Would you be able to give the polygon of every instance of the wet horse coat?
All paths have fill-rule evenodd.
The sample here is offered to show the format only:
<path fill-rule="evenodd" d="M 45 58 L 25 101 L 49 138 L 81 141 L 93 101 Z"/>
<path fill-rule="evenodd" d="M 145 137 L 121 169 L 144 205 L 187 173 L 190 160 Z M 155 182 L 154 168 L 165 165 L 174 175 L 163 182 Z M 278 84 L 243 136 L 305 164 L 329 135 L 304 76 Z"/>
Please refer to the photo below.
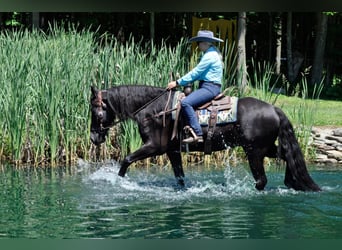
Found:
<path fill-rule="evenodd" d="M 167 154 L 170 160 L 176 178 L 180 185 L 184 185 L 184 174 L 182 164 L 180 148 L 180 138 L 171 139 L 174 124 L 171 113 L 164 110 L 171 109 L 171 102 L 166 101 L 173 97 L 175 91 L 167 91 L 163 88 L 140 85 L 124 85 L 104 90 L 98 90 L 92 86 L 91 111 L 91 141 L 96 145 L 103 143 L 110 127 L 114 125 L 114 120 L 121 120 L 131 119 L 137 122 L 143 143 L 142 147 L 136 151 L 127 155 L 121 163 L 119 175 L 124 176 L 130 164 L 139 160 L 158 155 Z M 246 154 L 252 174 L 256 182 L 255 187 L 259 190 L 263 190 L 267 183 L 263 161 L 265 157 L 280 158 L 286 162 L 285 178 L 284 182 L 287 187 L 297 190 L 310 191 L 320 191 L 319 187 L 312 179 L 307 170 L 304 158 L 294 133 L 292 125 L 281 109 L 260 100 L 251 97 L 239 98 L 237 109 L 237 121 L 216 127 L 212 139 L 212 151 L 224 150 L 228 147 L 241 146 Z M 189 145 L 189 151 L 204 151 L 204 143 Z M 204 141 L 207 135 L 207 128 L 203 127 Z M 274 144 L 278 138 L 278 147 Z"/>

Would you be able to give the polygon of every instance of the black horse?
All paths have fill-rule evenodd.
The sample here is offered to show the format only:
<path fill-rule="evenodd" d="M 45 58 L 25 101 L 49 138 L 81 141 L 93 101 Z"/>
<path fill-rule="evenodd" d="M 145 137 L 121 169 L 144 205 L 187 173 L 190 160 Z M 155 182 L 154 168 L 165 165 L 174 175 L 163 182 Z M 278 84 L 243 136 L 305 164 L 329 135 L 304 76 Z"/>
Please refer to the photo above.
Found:
<path fill-rule="evenodd" d="M 99 90 L 92 86 L 91 109 L 91 140 L 96 146 L 104 142 L 109 129 L 115 123 L 128 119 L 132 119 L 137 122 L 143 145 L 140 149 L 126 156 L 122 162 L 119 172 L 119 176 L 124 176 L 130 164 L 139 160 L 166 153 L 170 159 L 175 176 L 180 185 L 184 185 L 184 175 L 181 157 L 180 138 L 170 140 L 174 124 L 171 114 L 163 112 L 166 108 L 171 110 L 171 106 L 166 107 L 169 99 L 173 97 L 175 91 L 157 87 L 137 85 L 125 85 L 103 90 Z M 255 187 L 259 190 L 263 190 L 267 182 L 263 163 L 264 157 L 281 158 L 286 162 L 285 185 L 296 190 L 309 191 L 321 191 L 320 187 L 313 181 L 307 170 L 305 162 L 291 123 L 281 109 L 255 98 L 248 97 L 239 99 L 237 109 L 237 121 L 220 126 L 216 126 L 212 139 L 212 151 L 226 150 L 227 146 L 242 146 L 248 158 L 251 171 L 256 182 Z M 189 151 L 204 151 L 204 143 L 189 145 Z M 205 141 L 207 133 L 207 128 L 203 127 Z M 278 137 L 278 146 L 274 145 Z"/>

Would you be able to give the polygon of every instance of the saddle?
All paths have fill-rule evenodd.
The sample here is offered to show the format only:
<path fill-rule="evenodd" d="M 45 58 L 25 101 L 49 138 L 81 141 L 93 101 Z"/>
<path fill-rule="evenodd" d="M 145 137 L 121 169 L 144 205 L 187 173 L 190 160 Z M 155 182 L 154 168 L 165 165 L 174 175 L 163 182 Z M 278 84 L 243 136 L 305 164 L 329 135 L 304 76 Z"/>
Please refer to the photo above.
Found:
<path fill-rule="evenodd" d="M 210 112 L 215 109 L 222 110 L 226 110 L 231 108 L 230 96 L 226 96 L 222 93 L 221 93 L 215 97 L 214 98 L 214 99 L 204 104 L 197 108 L 197 110 L 208 109 Z"/>
<path fill-rule="evenodd" d="M 204 154 L 212 154 L 212 139 L 217 122 L 217 118 L 219 111 L 228 110 L 232 109 L 232 102 L 230 96 L 225 96 L 222 92 L 211 101 L 210 101 L 202 105 L 196 109 L 196 113 L 202 110 L 207 110 L 210 114 L 208 121 L 208 130 L 206 139 L 204 142 Z M 181 99 L 185 98 L 185 94 L 181 92 L 176 97 L 175 95 L 176 101 L 176 105 L 175 109 L 176 109 L 174 117 L 174 126 L 171 139 L 172 140 L 177 137 L 180 109 L 181 111 Z"/>

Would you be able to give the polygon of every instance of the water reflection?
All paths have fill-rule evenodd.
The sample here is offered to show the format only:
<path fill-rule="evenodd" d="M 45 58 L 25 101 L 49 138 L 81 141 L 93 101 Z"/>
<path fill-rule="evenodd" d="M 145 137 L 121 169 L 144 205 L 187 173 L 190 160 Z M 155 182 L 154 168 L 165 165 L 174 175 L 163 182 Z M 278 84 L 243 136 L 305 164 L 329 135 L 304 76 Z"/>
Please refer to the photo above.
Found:
<path fill-rule="evenodd" d="M 124 179 L 117 176 L 118 166 L 114 161 L 106 164 L 95 166 L 84 163 L 74 168 L 33 168 L 15 169 L 5 166 L 0 173 L 0 186 L 2 194 L 0 198 L 0 237 L 57 238 L 119 238 L 123 239 L 140 238 L 289 238 L 338 238 L 342 233 L 342 202 L 340 198 L 341 188 L 340 182 L 342 171 L 336 169 L 312 171 L 313 178 L 323 187 L 324 193 L 305 193 L 287 189 L 282 183 L 284 173 L 272 170 L 267 173 L 269 180 L 268 188 L 263 192 L 259 192 L 254 189 L 254 182 L 247 168 L 239 167 L 188 169 L 186 173 L 186 188 L 182 191 L 176 186 L 171 169 L 158 169 L 132 170 Z"/>

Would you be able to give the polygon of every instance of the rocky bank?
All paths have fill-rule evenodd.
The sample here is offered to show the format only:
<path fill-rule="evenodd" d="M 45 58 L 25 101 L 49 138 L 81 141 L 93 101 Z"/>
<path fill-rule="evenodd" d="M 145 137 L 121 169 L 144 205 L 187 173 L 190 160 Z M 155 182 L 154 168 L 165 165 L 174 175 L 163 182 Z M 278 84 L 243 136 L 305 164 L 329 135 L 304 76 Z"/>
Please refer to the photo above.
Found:
<path fill-rule="evenodd" d="M 318 127 L 314 127 L 312 130 L 312 141 L 313 145 L 316 149 L 316 157 L 315 162 L 321 164 L 333 164 L 342 165 L 342 128 Z"/>

